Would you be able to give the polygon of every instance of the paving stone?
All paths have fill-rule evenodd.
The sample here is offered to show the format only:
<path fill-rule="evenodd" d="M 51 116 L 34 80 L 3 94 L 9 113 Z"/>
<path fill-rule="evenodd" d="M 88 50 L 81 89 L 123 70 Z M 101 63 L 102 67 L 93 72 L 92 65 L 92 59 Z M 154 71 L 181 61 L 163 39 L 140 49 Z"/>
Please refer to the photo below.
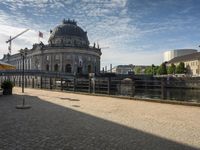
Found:
<path fill-rule="evenodd" d="M 21 89 L 15 87 L 13 96 L 0 96 L 0 150 L 85 150 L 156 150 L 179 150 L 200 149 L 200 110 L 198 107 L 163 104 L 137 101 L 93 96 L 68 93 L 54 92 L 31 89 L 25 89 L 26 93 L 26 103 L 32 106 L 31 108 L 26 110 L 19 110 L 15 108 L 16 105 L 21 103 Z M 59 97 L 64 97 L 70 99 L 77 99 L 80 101 L 64 101 Z M 80 106 L 81 107 L 72 107 L 75 105 Z"/>

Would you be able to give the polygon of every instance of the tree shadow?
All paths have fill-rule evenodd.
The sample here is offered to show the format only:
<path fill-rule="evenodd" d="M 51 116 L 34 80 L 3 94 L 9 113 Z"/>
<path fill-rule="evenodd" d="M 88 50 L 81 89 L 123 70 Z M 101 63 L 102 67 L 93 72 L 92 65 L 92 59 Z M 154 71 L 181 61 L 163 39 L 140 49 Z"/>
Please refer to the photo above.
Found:
<path fill-rule="evenodd" d="M 50 150 L 71 150 L 75 149 L 96 150 L 109 150 L 113 149 L 126 150 L 165 150 L 197 150 L 197 148 L 182 144 L 157 136 L 132 128 L 127 127 L 119 124 L 77 111 L 48 102 L 36 97 L 26 95 L 26 102 L 32 106 L 31 109 L 23 110 L 14 109 L 16 105 L 21 103 L 22 97 L 18 95 L 14 95 L 12 96 L 2 96 L 0 100 L 0 149 L 37 150 L 43 149 Z"/>

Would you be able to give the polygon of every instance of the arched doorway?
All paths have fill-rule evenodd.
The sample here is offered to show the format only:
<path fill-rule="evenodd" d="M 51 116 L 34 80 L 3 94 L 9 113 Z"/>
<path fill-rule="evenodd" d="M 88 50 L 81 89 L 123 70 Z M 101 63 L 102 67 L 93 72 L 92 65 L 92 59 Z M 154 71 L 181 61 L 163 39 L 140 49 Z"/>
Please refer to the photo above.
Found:
<path fill-rule="evenodd" d="M 67 64 L 65 67 L 65 72 L 67 73 L 71 73 L 71 69 L 72 69 L 70 64 Z"/>

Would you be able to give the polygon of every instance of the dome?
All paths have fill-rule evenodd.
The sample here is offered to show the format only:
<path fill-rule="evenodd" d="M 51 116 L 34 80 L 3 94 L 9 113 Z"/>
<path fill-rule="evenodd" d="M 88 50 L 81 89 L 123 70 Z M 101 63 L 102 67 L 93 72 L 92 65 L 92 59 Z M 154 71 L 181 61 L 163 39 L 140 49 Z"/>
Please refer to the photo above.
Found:
<path fill-rule="evenodd" d="M 84 31 L 81 27 L 77 26 L 77 23 L 73 20 L 74 21 L 67 19 L 69 20 L 65 20 L 65 18 L 60 26 L 59 24 L 53 31 L 50 31 L 51 35 L 50 36 L 49 41 L 48 41 L 51 46 L 64 46 L 81 47 L 88 47 L 89 45 L 88 37 L 87 36 L 87 32 Z"/>

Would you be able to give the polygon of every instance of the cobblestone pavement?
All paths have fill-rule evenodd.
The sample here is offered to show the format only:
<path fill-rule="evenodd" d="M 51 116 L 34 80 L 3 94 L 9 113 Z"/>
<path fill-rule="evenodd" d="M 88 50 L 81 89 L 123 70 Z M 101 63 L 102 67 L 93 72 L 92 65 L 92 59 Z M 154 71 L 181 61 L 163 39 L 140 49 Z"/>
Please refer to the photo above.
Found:
<path fill-rule="evenodd" d="M 70 93 L 56 92 L 31 89 L 25 89 L 25 93 L 26 103 L 31 104 L 31 109 L 23 110 L 19 110 L 14 107 L 22 102 L 21 89 L 15 87 L 13 96 L 0 96 L 0 150 L 72 150 L 76 149 L 93 150 L 159 150 L 179 150 L 200 149 L 200 108 L 198 107 L 175 105 L 155 103 L 139 101 L 121 99 L 106 97 L 83 95 Z"/>

